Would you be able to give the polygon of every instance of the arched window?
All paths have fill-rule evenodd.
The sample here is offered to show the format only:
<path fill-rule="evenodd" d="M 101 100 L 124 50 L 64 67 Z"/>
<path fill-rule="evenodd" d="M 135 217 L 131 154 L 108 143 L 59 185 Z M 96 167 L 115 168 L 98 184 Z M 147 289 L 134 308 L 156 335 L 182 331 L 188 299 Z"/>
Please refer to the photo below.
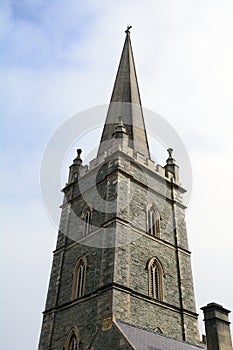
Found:
<path fill-rule="evenodd" d="M 91 227 L 92 215 L 92 211 L 90 207 L 87 207 L 84 214 L 84 235 L 87 235 L 90 231 Z"/>
<path fill-rule="evenodd" d="M 74 327 L 69 333 L 69 334 L 66 340 L 65 347 L 64 345 L 65 350 L 78 350 L 79 348 L 79 335 L 78 331 L 76 327 Z"/>
<path fill-rule="evenodd" d="M 72 336 L 70 340 L 69 349 L 70 350 L 77 350 L 78 348 L 77 339 L 75 335 L 76 334 L 72 334 Z"/>
<path fill-rule="evenodd" d="M 86 272 L 87 262 L 85 257 L 80 257 L 82 258 L 79 258 L 74 269 L 73 278 L 72 297 L 72 299 L 75 299 L 83 296 L 84 294 L 85 286 Z"/>
<path fill-rule="evenodd" d="M 155 236 L 159 237 L 160 235 L 160 214 L 158 209 L 153 205 L 149 205 L 147 208 L 147 232 L 152 235 Z"/>
<path fill-rule="evenodd" d="M 152 257 L 148 263 L 148 278 L 149 292 L 149 296 L 159 300 L 163 300 L 163 269 L 161 264 L 158 259 L 154 257 L 153 259 Z"/>

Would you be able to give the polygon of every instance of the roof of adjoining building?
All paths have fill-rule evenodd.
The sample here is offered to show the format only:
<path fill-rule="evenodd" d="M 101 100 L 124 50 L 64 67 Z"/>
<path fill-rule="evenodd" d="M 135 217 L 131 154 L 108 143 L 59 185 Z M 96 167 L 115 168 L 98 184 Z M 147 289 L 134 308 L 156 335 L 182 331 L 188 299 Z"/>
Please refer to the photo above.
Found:
<path fill-rule="evenodd" d="M 173 339 L 162 334 L 128 324 L 121 321 L 116 321 L 116 323 L 123 335 L 125 337 L 135 350 L 200 350 L 205 348 L 195 345 Z"/>

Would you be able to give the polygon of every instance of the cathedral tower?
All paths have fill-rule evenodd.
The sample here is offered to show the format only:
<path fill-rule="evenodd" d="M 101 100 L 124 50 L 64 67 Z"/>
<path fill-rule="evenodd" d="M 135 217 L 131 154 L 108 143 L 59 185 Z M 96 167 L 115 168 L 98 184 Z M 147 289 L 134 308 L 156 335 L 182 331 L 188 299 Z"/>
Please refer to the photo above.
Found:
<path fill-rule="evenodd" d="M 125 41 L 97 156 L 88 166 L 82 164 L 80 148 L 70 168 L 68 182 L 63 190 L 64 196 L 57 244 L 54 256 L 39 346 L 40 350 L 58 350 L 147 349 L 156 349 L 156 345 L 160 344 L 160 349 L 198 349 L 199 338 L 190 259 L 185 221 L 185 207 L 182 201 L 182 196 L 185 191 L 179 183 L 179 169 L 174 160 L 171 149 L 165 166 L 155 165 L 150 155 L 130 38 L 130 32 L 127 28 Z"/>

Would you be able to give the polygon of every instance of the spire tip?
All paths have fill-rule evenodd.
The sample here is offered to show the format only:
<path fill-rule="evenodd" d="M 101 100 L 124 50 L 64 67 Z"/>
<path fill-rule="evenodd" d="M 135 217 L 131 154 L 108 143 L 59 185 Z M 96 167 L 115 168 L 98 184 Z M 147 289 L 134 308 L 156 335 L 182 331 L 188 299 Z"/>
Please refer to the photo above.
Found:
<path fill-rule="evenodd" d="M 130 34 L 130 28 L 131 30 L 132 26 L 127 26 L 127 29 L 125 31 L 126 34 Z"/>

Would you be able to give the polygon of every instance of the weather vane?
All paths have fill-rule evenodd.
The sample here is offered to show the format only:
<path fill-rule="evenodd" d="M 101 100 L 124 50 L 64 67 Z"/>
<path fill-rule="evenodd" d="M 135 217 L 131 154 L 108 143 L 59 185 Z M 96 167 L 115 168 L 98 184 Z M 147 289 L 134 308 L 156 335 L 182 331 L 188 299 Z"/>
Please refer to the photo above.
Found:
<path fill-rule="evenodd" d="M 127 30 L 126 28 L 125 33 L 130 33 L 130 28 L 131 30 L 132 26 L 127 26 Z"/>

